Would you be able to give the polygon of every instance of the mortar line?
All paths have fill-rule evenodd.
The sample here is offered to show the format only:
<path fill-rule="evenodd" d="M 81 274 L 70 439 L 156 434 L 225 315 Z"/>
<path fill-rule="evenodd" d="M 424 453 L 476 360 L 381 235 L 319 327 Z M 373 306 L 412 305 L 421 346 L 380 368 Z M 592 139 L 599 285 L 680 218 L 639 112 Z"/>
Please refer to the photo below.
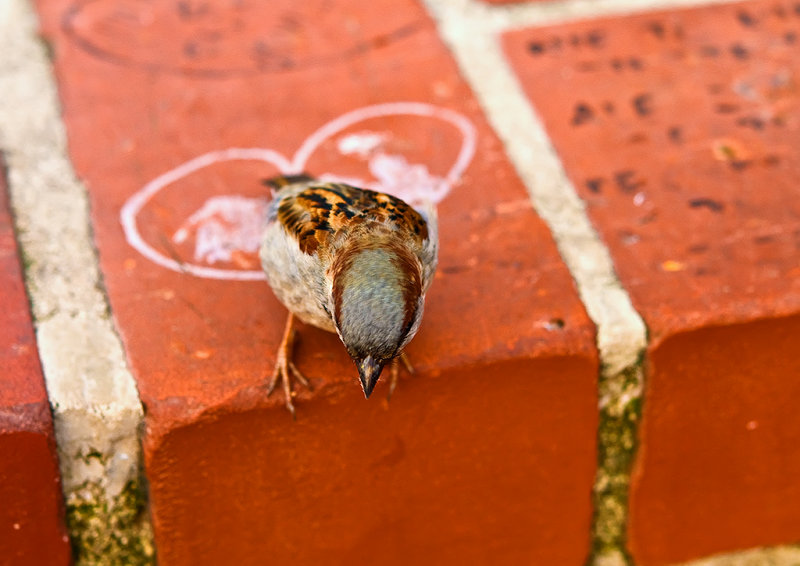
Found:
<path fill-rule="evenodd" d="M 447 17 L 458 16 L 459 8 L 466 8 L 469 12 L 461 14 L 466 19 L 472 19 L 482 26 L 485 32 L 499 33 L 526 27 L 551 25 L 584 19 L 595 19 L 628 14 L 653 12 L 662 10 L 687 8 L 718 4 L 733 4 L 747 0 L 554 0 L 539 2 L 521 0 L 517 3 L 503 4 L 490 4 L 481 0 L 425 0 L 429 7 L 439 5 L 452 12 Z M 436 12 L 432 8 L 435 17 Z"/>
<path fill-rule="evenodd" d="M 124 557 L 123 563 L 132 563 L 131 546 L 136 547 L 134 554 L 152 554 L 148 525 L 142 520 L 139 485 L 142 460 L 139 434 L 143 420 L 143 409 L 109 310 L 90 227 L 89 204 L 86 188 L 77 180 L 66 150 L 66 136 L 51 65 L 42 42 L 38 38 L 36 13 L 27 0 L 8 0 L 0 5 L 0 87 L 4 99 L 0 109 L 0 145 L 6 153 L 11 204 L 21 253 L 26 257 L 25 277 L 48 396 L 51 405 L 69 529 L 78 564 Z"/>

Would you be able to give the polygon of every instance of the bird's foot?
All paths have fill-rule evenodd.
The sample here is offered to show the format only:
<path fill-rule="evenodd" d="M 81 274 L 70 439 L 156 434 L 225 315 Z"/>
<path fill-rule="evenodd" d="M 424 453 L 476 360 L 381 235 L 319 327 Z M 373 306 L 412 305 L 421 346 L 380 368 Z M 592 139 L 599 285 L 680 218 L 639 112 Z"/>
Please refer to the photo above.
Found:
<path fill-rule="evenodd" d="M 293 316 L 290 312 L 288 316 L 283 338 L 278 350 L 274 371 L 271 377 L 267 392 L 267 396 L 271 395 L 279 382 L 281 383 L 285 399 L 285 406 L 294 419 L 296 415 L 293 399 L 296 393 L 293 391 L 291 382 L 293 378 L 310 390 L 312 389 L 311 384 L 296 367 L 292 360 L 292 355 L 296 331 L 293 326 Z"/>
<path fill-rule="evenodd" d="M 414 375 L 415 371 L 407 355 L 404 352 L 392 360 L 392 364 L 390 370 L 390 381 L 389 390 L 387 396 L 387 401 L 390 400 L 397 386 L 399 374 L 399 367 L 401 363 L 409 374 Z"/>

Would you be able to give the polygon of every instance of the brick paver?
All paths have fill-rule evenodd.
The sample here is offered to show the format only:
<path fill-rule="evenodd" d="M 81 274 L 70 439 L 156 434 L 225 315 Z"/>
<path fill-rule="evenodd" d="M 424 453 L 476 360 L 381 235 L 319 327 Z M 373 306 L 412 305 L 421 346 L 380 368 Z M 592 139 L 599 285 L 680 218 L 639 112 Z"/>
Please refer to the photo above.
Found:
<path fill-rule="evenodd" d="M 145 453 L 159 564 L 234 563 L 323 563 L 370 560 L 380 564 L 453 561 L 505 563 L 582 564 L 587 556 L 595 460 L 597 359 L 593 329 L 545 227 L 531 209 L 527 196 L 423 9 L 412 1 L 326 2 L 104 3 L 39 2 L 43 28 L 53 47 L 72 159 L 91 194 L 95 232 L 111 306 L 146 408 Z M 299 391 L 297 423 L 286 414 L 279 395 L 266 399 L 265 386 L 286 315 L 260 278 L 255 254 L 259 217 L 267 195 L 259 180 L 272 174 L 300 170 L 421 191 L 440 199 L 441 265 L 428 298 L 422 330 L 408 349 L 419 375 L 403 379 L 391 403 L 384 402 L 385 385 L 365 402 L 353 367 L 336 336 L 302 327 L 297 364 L 313 380 L 314 392 Z"/>
<path fill-rule="evenodd" d="M 725 550 L 797 540 L 800 535 L 800 492 L 794 479 L 800 474 L 800 457 L 793 448 L 800 433 L 795 407 L 800 391 L 797 339 L 800 330 L 799 205 L 794 195 L 800 164 L 796 49 L 800 36 L 800 6 L 797 2 L 762 1 L 605 19 L 509 33 L 503 38 L 507 54 L 546 127 L 573 183 L 588 205 L 589 214 L 611 251 L 618 274 L 650 329 L 646 399 L 631 498 L 630 546 L 639 564 L 664 564 Z"/>
<path fill-rule="evenodd" d="M 70 563 L 70 548 L 65 526 L 52 419 L 37 352 L 33 328 L 16 245 L 8 200 L 5 165 L 0 159 L 0 290 L 0 374 L 0 484 L 0 565 L 29 564 L 47 564 L 58 565 Z"/>

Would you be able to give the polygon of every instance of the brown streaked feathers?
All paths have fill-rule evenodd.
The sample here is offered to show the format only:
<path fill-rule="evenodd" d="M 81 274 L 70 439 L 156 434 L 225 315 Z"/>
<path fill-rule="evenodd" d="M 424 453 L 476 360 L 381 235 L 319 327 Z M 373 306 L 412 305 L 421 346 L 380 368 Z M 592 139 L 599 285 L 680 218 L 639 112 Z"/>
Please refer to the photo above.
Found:
<path fill-rule="evenodd" d="M 358 189 L 341 183 L 310 184 L 303 192 L 283 198 L 277 209 L 277 219 L 285 229 L 297 239 L 301 252 L 308 254 L 314 254 L 320 245 L 326 245 L 333 236 L 343 229 L 353 230 L 367 222 L 376 222 L 408 234 L 416 240 L 417 245 L 422 245 L 422 241 L 428 237 L 427 225 L 419 213 L 401 200 L 386 194 L 366 189 Z"/>

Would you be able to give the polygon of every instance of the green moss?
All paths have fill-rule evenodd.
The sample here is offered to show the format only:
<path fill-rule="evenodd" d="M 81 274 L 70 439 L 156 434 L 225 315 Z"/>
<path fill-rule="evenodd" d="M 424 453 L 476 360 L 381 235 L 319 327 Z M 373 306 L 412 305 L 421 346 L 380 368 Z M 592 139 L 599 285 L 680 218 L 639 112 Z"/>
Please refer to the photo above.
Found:
<path fill-rule="evenodd" d="M 79 495 L 73 495 L 67 505 L 67 524 L 72 543 L 73 553 L 77 566 L 142 566 L 155 564 L 155 553 L 151 527 L 146 515 L 147 511 L 146 496 L 140 483 L 132 480 L 113 502 L 108 502 L 100 486 L 95 484 L 84 486 Z"/>
<path fill-rule="evenodd" d="M 20 246 L 19 249 L 20 253 L 20 257 L 23 270 L 26 273 L 30 272 L 34 265 L 34 261 L 31 257 L 25 250 L 25 249 Z"/>
<path fill-rule="evenodd" d="M 599 387 L 601 396 L 605 401 L 600 409 L 600 418 L 598 434 L 598 472 L 593 493 L 594 511 L 591 564 L 606 563 L 603 558 L 616 557 L 608 562 L 620 564 L 632 564 L 626 549 L 626 535 L 628 512 L 628 498 L 631 470 L 637 446 L 637 428 L 641 416 L 642 404 L 641 396 L 643 375 L 641 358 L 636 365 L 617 375 L 611 376 L 601 376 Z"/>

